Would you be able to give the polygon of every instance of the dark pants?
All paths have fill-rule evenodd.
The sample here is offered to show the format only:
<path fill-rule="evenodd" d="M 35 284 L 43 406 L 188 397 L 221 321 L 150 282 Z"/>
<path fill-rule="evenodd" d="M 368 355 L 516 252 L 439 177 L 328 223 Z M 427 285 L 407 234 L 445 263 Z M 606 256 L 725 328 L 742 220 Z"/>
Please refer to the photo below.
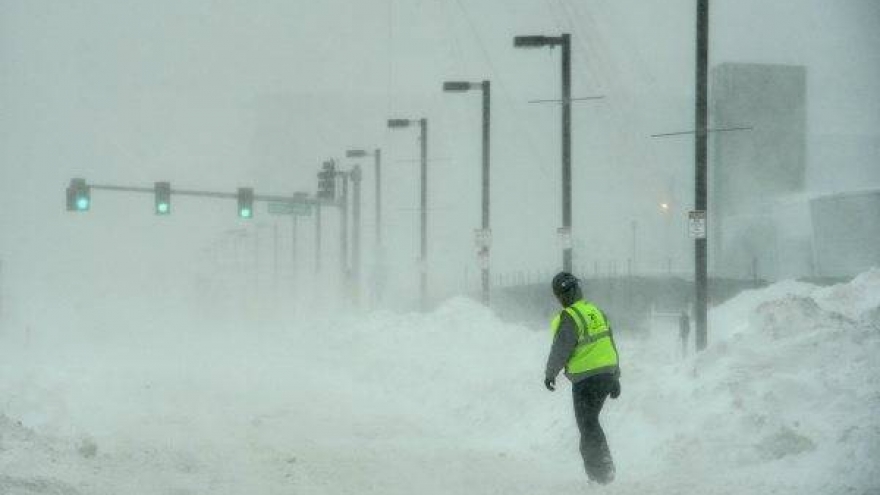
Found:
<path fill-rule="evenodd" d="M 573 385 L 573 398 L 576 421 L 581 435 L 580 444 L 580 450 L 588 477 L 592 480 L 603 484 L 610 483 L 614 478 L 615 470 L 612 457 L 603 431 L 599 422 L 599 415 L 604 403 L 612 388 L 615 378 L 610 374 L 600 374 L 585 379 Z"/>

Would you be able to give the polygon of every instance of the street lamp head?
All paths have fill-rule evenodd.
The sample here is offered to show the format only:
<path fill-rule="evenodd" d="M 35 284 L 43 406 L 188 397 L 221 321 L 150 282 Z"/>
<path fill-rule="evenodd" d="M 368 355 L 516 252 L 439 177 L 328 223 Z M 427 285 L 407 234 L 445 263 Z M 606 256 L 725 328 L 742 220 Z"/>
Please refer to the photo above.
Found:
<path fill-rule="evenodd" d="M 469 90 L 473 88 L 473 84 L 469 82 L 457 81 L 448 81 L 443 83 L 443 90 L 447 92 L 464 92 Z"/>
<path fill-rule="evenodd" d="M 412 121 L 408 119 L 388 119 L 387 124 L 388 128 L 400 128 L 409 127 Z"/>
<path fill-rule="evenodd" d="M 368 152 L 362 149 L 352 149 L 346 151 L 346 157 L 349 158 L 360 158 L 368 156 Z"/>
<path fill-rule="evenodd" d="M 521 48 L 533 48 L 542 47 L 553 44 L 552 42 L 552 38 L 546 36 L 536 35 L 529 35 L 525 36 L 516 36 L 514 39 L 514 47 Z"/>

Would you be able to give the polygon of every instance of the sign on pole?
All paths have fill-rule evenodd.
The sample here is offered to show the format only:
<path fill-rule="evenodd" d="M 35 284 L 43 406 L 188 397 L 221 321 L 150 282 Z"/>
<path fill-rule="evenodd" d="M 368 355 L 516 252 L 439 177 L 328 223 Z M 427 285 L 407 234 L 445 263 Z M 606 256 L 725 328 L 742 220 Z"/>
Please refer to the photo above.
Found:
<path fill-rule="evenodd" d="M 477 256 L 478 260 L 478 264 L 481 269 L 489 269 L 489 252 L 488 248 L 482 248 L 478 251 Z"/>
<path fill-rule="evenodd" d="M 692 210 L 688 212 L 689 222 L 689 237 L 697 239 L 702 239 L 706 238 L 706 232 L 707 216 L 705 210 Z"/>
<path fill-rule="evenodd" d="M 561 227 L 557 229 L 557 238 L 559 244 L 562 249 L 570 249 L 573 247 L 572 236 L 570 227 Z"/>
<path fill-rule="evenodd" d="M 490 229 L 474 229 L 474 233 L 475 247 L 479 250 L 486 249 L 491 247 L 491 241 L 492 241 Z"/>
<path fill-rule="evenodd" d="M 311 214 L 311 206 L 307 204 L 274 201 L 267 203 L 267 209 L 269 214 L 278 215 L 297 215 L 306 216 Z"/>

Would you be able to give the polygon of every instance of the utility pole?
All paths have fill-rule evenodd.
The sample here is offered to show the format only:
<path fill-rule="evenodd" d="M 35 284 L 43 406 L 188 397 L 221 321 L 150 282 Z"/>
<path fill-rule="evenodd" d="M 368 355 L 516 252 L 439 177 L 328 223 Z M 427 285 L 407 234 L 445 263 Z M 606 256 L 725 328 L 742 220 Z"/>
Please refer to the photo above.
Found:
<path fill-rule="evenodd" d="M 488 79 L 481 82 L 482 92 L 482 187 L 482 228 L 484 232 L 490 232 L 490 138 L 491 87 Z M 483 302 L 487 307 L 490 303 L 490 290 L 489 286 L 490 274 L 489 253 L 491 240 L 482 247 L 482 256 L 485 260 L 481 269 L 481 279 Z"/>
<path fill-rule="evenodd" d="M 708 108 L 707 104 L 708 88 L 707 80 L 708 66 L 708 42 L 709 0 L 697 0 L 696 25 L 696 52 L 695 153 L 695 207 L 697 211 L 707 212 L 707 166 Z M 696 322 L 695 343 L 698 351 L 707 348 L 707 241 L 706 236 L 695 238 L 695 316 Z"/>
<path fill-rule="evenodd" d="M 562 177 L 563 227 L 571 238 L 572 215 L 571 208 L 571 87 L 571 65 L 570 60 L 571 52 L 570 35 L 566 33 L 561 35 L 562 60 L 561 65 L 562 79 Z M 570 243 L 563 246 L 563 270 L 570 273 L 572 269 L 572 248 Z"/>
<path fill-rule="evenodd" d="M 655 134 L 650 137 L 662 137 L 694 134 L 695 158 L 694 179 L 695 195 L 694 210 L 691 214 L 692 234 L 695 238 L 694 261 L 695 295 L 694 301 L 695 335 L 695 344 L 698 351 L 706 349 L 708 343 L 707 328 L 708 296 L 707 260 L 708 211 L 707 162 L 708 136 L 709 132 L 723 132 L 752 130 L 751 126 L 744 126 L 708 129 L 708 48 L 709 0 L 696 0 L 695 112 L 695 130 Z M 702 219 L 702 229 L 697 227 Z"/>

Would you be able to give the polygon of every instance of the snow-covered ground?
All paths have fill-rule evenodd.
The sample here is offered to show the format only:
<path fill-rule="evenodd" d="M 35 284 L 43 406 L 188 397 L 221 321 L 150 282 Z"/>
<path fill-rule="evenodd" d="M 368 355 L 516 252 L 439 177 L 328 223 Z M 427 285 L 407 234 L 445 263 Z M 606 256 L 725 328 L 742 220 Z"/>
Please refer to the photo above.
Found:
<path fill-rule="evenodd" d="M 211 322 L 167 326 L 119 316 L 115 327 L 6 331 L 0 339 L 0 494 L 485 494 L 574 494 L 595 491 L 611 494 L 878 494 L 880 485 L 880 270 L 873 270 L 846 284 L 826 289 L 790 281 L 743 294 L 710 312 L 710 345 L 706 352 L 683 359 L 677 356 L 676 329 L 658 322 L 648 339 L 619 339 L 624 378 L 622 398 L 608 402 L 602 417 L 617 464 L 618 480 L 607 488 L 587 485 L 580 462 L 568 385 L 549 394 L 541 383 L 549 333 L 505 323 L 473 301 L 455 298 L 429 314 L 375 313 L 302 317 L 290 324 Z"/>

